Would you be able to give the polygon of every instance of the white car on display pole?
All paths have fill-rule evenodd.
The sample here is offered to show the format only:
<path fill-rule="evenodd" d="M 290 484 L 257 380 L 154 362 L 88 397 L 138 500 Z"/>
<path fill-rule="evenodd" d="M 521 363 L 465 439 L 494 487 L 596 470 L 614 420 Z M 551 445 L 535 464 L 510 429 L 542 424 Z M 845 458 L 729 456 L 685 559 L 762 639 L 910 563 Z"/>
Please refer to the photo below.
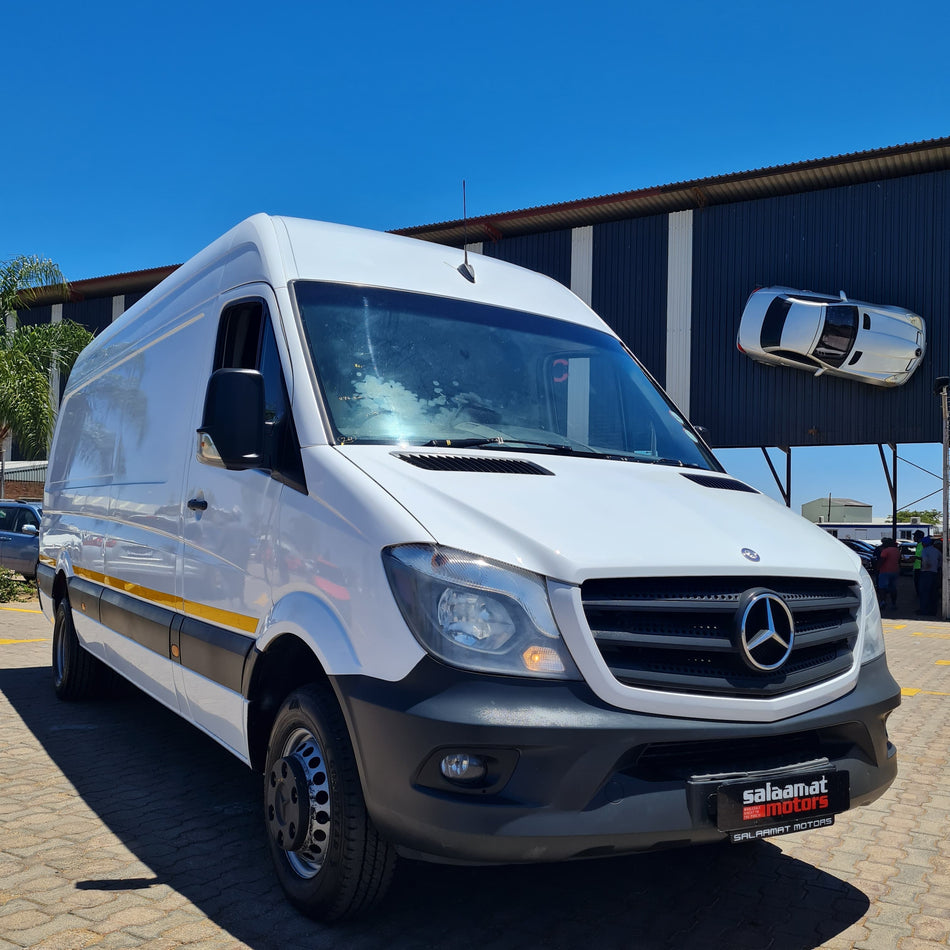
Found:
<path fill-rule="evenodd" d="M 749 297 L 744 308 L 737 338 L 738 349 L 757 362 L 786 366 L 807 371 L 817 376 L 825 373 L 879 386 L 899 386 L 907 381 L 922 361 L 926 346 L 926 332 L 923 317 L 905 308 L 849 300 L 843 291 L 837 297 L 773 286 L 755 290 Z"/>

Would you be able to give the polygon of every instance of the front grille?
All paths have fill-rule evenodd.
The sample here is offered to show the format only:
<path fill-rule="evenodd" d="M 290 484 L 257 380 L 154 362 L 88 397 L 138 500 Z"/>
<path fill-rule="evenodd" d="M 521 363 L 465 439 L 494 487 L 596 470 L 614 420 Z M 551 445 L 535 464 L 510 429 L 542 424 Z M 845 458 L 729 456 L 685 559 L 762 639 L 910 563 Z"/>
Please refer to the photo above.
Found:
<path fill-rule="evenodd" d="M 807 732 L 788 735 L 773 735 L 749 738 L 731 738 L 727 740 L 707 740 L 687 742 L 652 743 L 637 749 L 629 756 L 633 761 L 620 770 L 631 777 L 654 781 L 685 779 L 706 774 L 739 774 L 770 769 L 786 768 L 797 763 L 815 760 L 824 754 L 819 732 Z"/>
<path fill-rule="evenodd" d="M 797 690 L 839 675 L 851 667 L 858 630 L 856 618 L 860 603 L 859 586 L 844 580 L 774 577 L 672 578 L 594 579 L 582 584 L 582 599 L 586 618 L 602 657 L 616 679 L 626 685 L 665 691 L 769 697 Z M 777 671 L 752 670 L 745 664 L 733 639 L 741 597 L 747 590 L 764 588 L 783 597 L 793 616 L 795 627 L 794 647 L 786 663 Z"/>

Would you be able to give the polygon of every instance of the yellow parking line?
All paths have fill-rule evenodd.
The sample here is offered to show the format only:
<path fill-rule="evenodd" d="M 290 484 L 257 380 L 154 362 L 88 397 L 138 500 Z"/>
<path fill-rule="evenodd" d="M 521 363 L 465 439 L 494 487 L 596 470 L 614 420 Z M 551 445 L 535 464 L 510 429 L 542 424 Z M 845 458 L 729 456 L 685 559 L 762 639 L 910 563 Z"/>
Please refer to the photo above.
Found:
<path fill-rule="evenodd" d="M 926 690 L 924 690 L 917 688 L 901 688 L 901 695 L 903 696 L 910 697 L 918 695 L 941 696 L 950 696 L 950 693 Z"/>
<path fill-rule="evenodd" d="M 21 643 L 50 642 L 48 638 L 38 638 L 36 639 L 0 639 L 0 645 L 9 645 Z"/>
<path fill-rule="evenodd" d="M 944 633 L 915 632 L 911 635 L 919 637 L 926 638 L 946 639 L 950 640 L 950 634 Z"/>
<path fill-rule="evenodd" d="M 937 660 L 936 662 L 935 660 L 935 665 L 948 666 L 950 666 L 950 660 Z"/>
<path fill-rule="evenodd" d="M 16 612 L 23 612 L 28 613 L 41 614 L 42 610 L 35 608 L 20 608 L 4 605 L 0 606 L 0 610 Z"/>

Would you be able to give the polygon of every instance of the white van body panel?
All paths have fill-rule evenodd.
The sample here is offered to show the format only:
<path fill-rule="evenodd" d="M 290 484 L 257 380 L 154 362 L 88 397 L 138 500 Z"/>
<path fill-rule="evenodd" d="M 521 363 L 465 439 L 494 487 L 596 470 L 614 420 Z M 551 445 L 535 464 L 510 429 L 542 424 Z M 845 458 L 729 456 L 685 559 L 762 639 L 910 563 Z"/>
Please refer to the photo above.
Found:
<path fill-rule="evenodd" d="M 774 721 L 824 703 L 851 690 L 858 676 L 860 650 L 848 672 L 831 682 L 771 699 L 673 694 L 622 685 L 611 675 L 585 623 L 579 585 L 591 578 L 617 576 L 666 577 L 672 564 L 679 576 L 702 577 L 717 573 L 756 576 L 744 551 L 755 551 L 759 571 L 820 577 L 830 570 L 857 577 L 861 565 L 853 552 L 829 536 L 825 542 L 817 538 L 813 526 L 760 493 L 711 489 L 694 483 L 683 469 L 618 461 L 599 463 L 598 490 L 591 493 L 589 460 L 539 454 L 526 456 L 552 473 L 554 477 L 431 471 L 415 468 L 386 446 L 342 446 L 338 450 L 382 485 L 415 516 L 439 545 L 470 551 L 547 577 L 556 621 L 584 678 L 601 698 L 615 706 L 649 713 L 730 720 Z M 459 452 L 453 454 L 490 458 L 489 453 Z M 617 498 L 629 498 L 629 504 L 617 507 Z"/>
<path fill-rule="evenodd" d="M 328 810 L 340 824 L 372 830 L 412 855 L 477 864 L 554 860 L 721 840 L 736 830 L 715 815 L 719 788 L 767 773 L 851 781 L 828 815 L 879 796 L 897 773 L 885 721 L 901 695 L 887 669 L 876 597 L 857 555 L 814 526 L 726 474 L 700 438 L 596 314 L 559 282 L 494 259 L 472 254 L 475 282 L 460 272 L 461 250 L 317 221 L 254 215 L 196 254 L 93 341 L 69 377 L 51 452 L 37 571 L 43 609 L 54 615 L 54 671 L 74 641 L 269 778 L 268 839 L 289 894 L 325 881 L 317 827 L 292 844 L 282 835 L 285 803 L 324 808 L 313 762 L 351 756 L 355 767 L 340 767 Z"/>
<path fill-rule="evenodd" d="M 597 576 L 666 575 L 674 563 L 678 574 L 701 576 L 710 573 L 752 573 L 752 566 L 741 550 L 753 548 L 760 558 L 756 564 L 781 573 L 789 571 L 819 576 L 831 569 L 857 578 L 856 557 L 833 538 L 818 538 L 812 525 L 761 493 L 710 489 L 690 481 L 687 469 L 614 460 L 597 462 L 596 491 L 591 491 L 591 459 L 542 453 L 518 454 L 553 473 L 553 477 L 421 470 L 397 456 L 425 454 L 427 449 L 364 445 L 342 446 L 337 450 L 374 479 L 414 516 L 438 543 L 490 557 L 575 585 Z M 497 452 L 446 449 L 444 454 L 497 459 Z"/>
<path fill-rule="evenodd" d="M 182 712 L 185 717 L 243 761 L 249 762 L 246 733 L 245 701 L 240 693 L 226 688 L 201 675 L 174 664 L 182 682 Z"/>
<path fill-rule="evenodd" d="M 466 300 L 552 316 L 608 332 L 601 319 L 565 286 L 540 274 L 532 274 L 530 281 L 526 281 L 524 268 L 480 255 L 470 255 L 476 271 L 475 283 L 460 277 L 461 254 L 458 250 L 409 238 L 295 218 L 272 219 L 287 253 L 284 259 L 286 279 L 326 280 L 341 283 L 420 291 L 435 296 Z M 264 229 L 265 216 L 255 216 L 243 224 Z"/>
<path fill-rule="evenodd" d="M 367 551 L 378 552 L 393 542 L 431 542 L 433 538 L 411 513 L 375 481 L 357 474 L 355 466 L 336 447 L 320 446 L 303 451 L 309 496 L 285 489 L 279 512 L 280 558 L 273 577 L 274 607 L 259 641 L 262 649 L 283 629 L 296 629 L 313 648 L 328 671 L 338 675 L 363 674 L 390 681 L 401 680 L 425 653 L 409 632 L 392 597 L 380 556 L 365 556 Z"/>
<path fill-rule="evenodd" d="M 177 680 L 174 665 L 153 651 L 141 646 L 134 641 L 118 634 L 107 626 L 77 613 L 74 617 L 77 633 L 80 639 L 93 653 L 151 697 L 175 712 L 182 712 L 180 684 Z"/>

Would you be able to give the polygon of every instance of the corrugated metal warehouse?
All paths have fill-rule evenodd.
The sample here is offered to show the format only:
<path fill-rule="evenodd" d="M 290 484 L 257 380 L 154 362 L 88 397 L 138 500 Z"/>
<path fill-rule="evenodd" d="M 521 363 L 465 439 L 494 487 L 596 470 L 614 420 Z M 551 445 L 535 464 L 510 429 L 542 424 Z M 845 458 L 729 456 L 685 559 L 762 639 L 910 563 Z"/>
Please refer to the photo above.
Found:
<path fill-rule="evenodd" d="M 469 220 L 405 229 L 400 233 L 456 245 L 469 241 L 485 254 L 534 268 L 573 287 L 625 340 L 715 447 L 940 442 L 942 435 L 932 391 L 934 377 L 948 372 L 950 309 L 950 137 L 937 140 Z M 843 379 L 754 363 L 736 350 L 735 339 L 743 305 L 754 287 L 780 285 L 836 295 L 842 289 L 850 298 L 907 307 L 925 318 L 929 337 L 925 360 L 903 387 L 885 389 Z"/>
<path fill-rule="evenodd" d="M 942 428 L 932 392 L 934 377 L 950 372 L 950 137 L 542 207 L 403 229 L 399 233 L 473 250 L 538 270 L 571 287 L 618 332 L 696 425 L 704 426 L 713 447 L 746 447 L 940 442 Z M 743 304 L 754 287 L 774 284 L 906 307 L 925 317 L 928 335 L 926 358 L 906 386 L 884 389 L 859 382 L 755 363 L 736 349 L 735 339 Z M 27 323 L 68 318 L 100 330 L 175 268 L 163 268 L 73 283 L 73 299 L 61 305 L 44 301 L 19 317 Z"/>

